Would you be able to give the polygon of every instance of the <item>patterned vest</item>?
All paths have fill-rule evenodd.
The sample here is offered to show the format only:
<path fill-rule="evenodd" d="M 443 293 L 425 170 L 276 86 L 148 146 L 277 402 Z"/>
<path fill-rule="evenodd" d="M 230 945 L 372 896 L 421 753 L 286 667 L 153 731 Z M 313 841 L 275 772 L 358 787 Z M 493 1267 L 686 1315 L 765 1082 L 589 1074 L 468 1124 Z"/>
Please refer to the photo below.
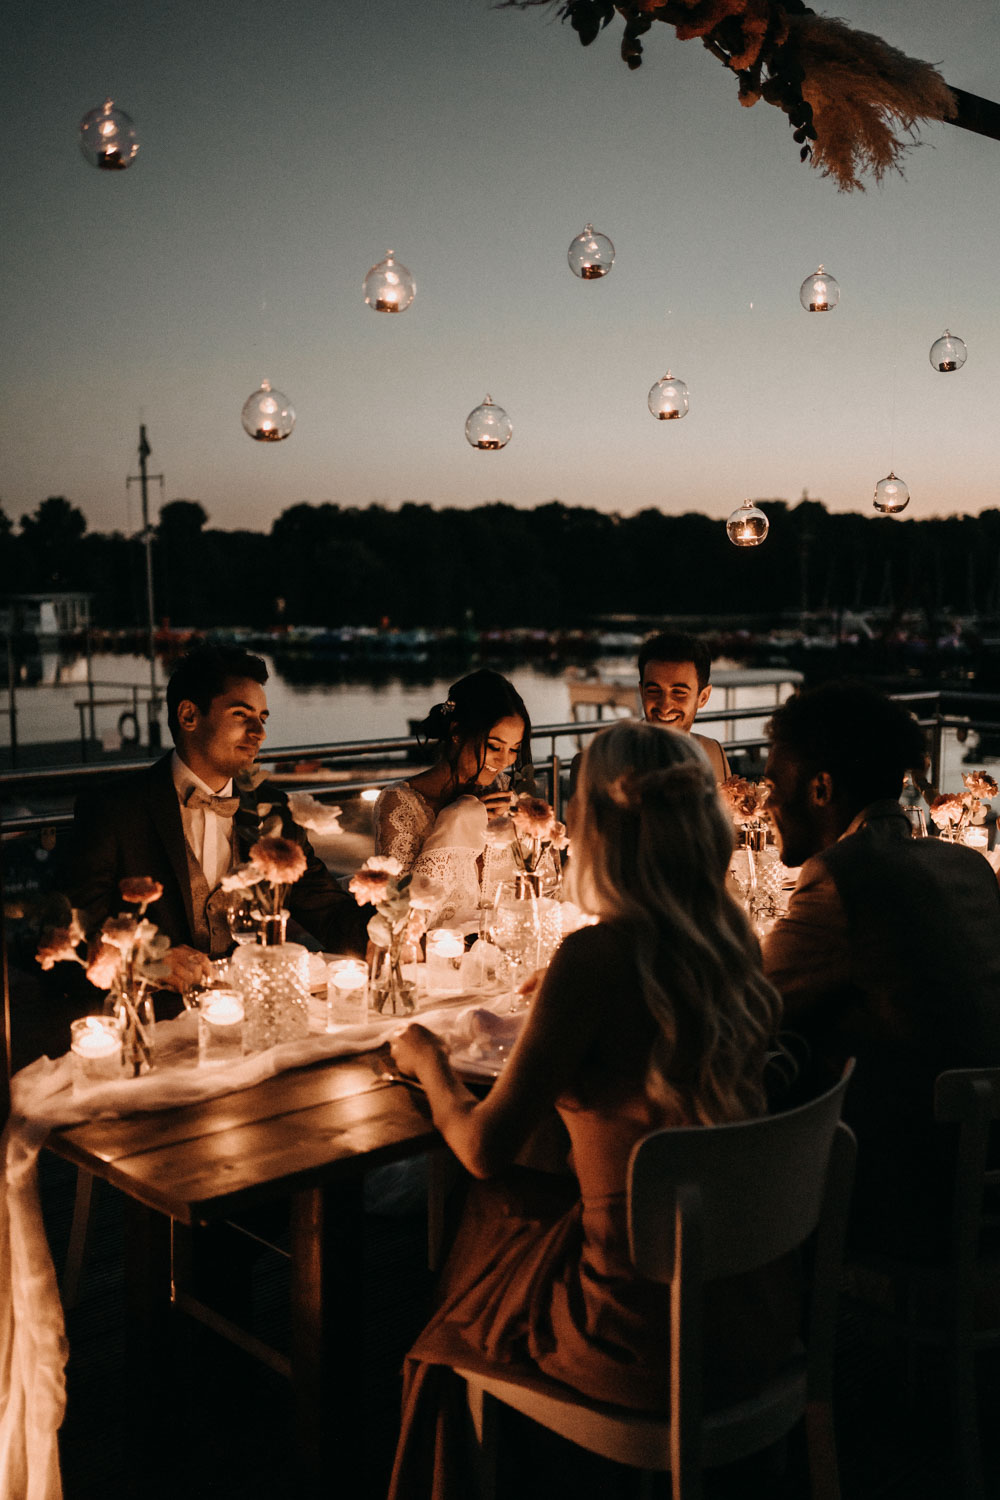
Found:
<path fill-rule="evenodd" d="M 192 915 L 194 946 L 212 959 L 226 957 L 232 945 L 226 910 L 226 893 L 219 887 L 210 892 L 204 871 L 186 840 L 185 845 L 192 902 Z M 233 847 L 234 841 L 231 837 L 228 870 L 234 868 Z"/>

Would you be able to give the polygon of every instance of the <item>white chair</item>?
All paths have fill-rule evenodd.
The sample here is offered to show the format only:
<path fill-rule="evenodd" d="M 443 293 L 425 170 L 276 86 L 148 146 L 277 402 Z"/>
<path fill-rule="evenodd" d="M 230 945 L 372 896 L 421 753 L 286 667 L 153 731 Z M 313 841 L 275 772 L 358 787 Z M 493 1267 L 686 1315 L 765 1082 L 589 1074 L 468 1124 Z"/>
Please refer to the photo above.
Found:
<path fill-rule="evenodd" d="M 840 1500 L 832 1414 L 832 1374 L 836 1304 L 855 1153 L 853 1135 L 838 1119 L 852 1063 L 839 1084 L 820 1098 L 787 1113 L 720 1127 L 669 1129 L 646 1137 L 632 1151 L 628 1187 L 630 1247 L 636 1270 L 644 1277 L 670 1284 L 671 1326 L 670 1388 L 663 1418 L 593 1402 L 542 1376 L 525 1381 L 456 1369 L 466 1382 L 470 1409 L 480 1446 L 483 1497 L 494 1494 L 498 1404 L 511 1407 L 581 1447 L 644 1472 L 644 1493 L 651 1493 L 653 1473 L 670 1471 L 674 1500 L 700 1500 L 703 1469 L 735 1461 L 777 1443 L 805 1415 L 812 1500 Z M 806 1324 L 808 1334 L 787 1365 L 758 1395 L 722 1409 L 702 1410 L 702 1285 L 717 1278 L 751 1272 L 804 1244 L 816 1233 Z"/>

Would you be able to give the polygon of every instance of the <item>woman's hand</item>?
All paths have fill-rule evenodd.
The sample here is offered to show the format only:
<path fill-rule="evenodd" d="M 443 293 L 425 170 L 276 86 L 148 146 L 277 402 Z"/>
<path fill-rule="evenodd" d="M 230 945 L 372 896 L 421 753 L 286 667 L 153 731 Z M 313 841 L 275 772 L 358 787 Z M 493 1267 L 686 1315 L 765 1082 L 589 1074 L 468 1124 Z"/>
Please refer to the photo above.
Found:
<path fill-rule="evenodd" d="M 490 822 L 499 817 L 505 816 L 510 812 L 511 794 L 509 790 L 489 790 L 479 794 L 479 799 L 486 809 L 488 818 Z"/>
<path fill-rule="evenodd" d="M 420 1024 L 414 1022 L 390 1041 L 390 1052 L 394 1062 L 402 1073 L 420 1078 L 422 1064 L 426 1066 L 434 1059 L 443 1060 L 448 1057 L 448 1049 L 438 1036 Z"/>

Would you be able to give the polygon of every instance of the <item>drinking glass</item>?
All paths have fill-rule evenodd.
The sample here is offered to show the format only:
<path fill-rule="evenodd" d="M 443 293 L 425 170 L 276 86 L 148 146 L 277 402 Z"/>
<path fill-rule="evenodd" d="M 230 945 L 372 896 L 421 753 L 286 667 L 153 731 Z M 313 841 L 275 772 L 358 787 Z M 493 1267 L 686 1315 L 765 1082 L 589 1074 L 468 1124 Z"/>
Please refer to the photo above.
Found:
<path fill-rule="evenodd" d="M 259 910 L 244 893 L 234 893 L 227 904 L 226 913 L 230 933 L 235 943 L 240 946 L 257 943 L 259 932 Z"/>
<path fill-rule="evenodd" d="M 525 963 L 537 964 L 539 938 L 538 903 L 532 896 L 519 894 L 514 881 L 503 881 L 498 887 L 492 910 L 489 929 L 491 940 L 506 956 L 511 972 L 510 1010 L 515 1011 L 522 1007 L 517 991 Z"/>

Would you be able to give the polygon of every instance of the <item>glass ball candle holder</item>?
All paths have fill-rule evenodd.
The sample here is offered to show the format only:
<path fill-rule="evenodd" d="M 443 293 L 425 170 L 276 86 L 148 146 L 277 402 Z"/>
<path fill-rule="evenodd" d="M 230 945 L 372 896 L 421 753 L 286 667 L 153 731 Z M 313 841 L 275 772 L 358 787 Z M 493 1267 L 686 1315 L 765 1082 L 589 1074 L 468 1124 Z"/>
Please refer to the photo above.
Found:
<path fill-rule="evenodd" d="M 139 148 L 133 121 L 125 112 L 115 109 L 113 102 L 109 97 L 101 107 L 88 111 L 79 124 L 79 143 L 84 158 L 99 170 L 116 171 L 127 169 L 134 160 Z"/>
<path fill-rule="evenodd" d="M 586 280 L 601 279 L 609 273 L 615 261 L 615 247 L 607 236 L 594 230 L 592 225 L 588 223 L 580 234 L 574 238 L 569 247 L 567 257 L 570 268 L 577 277 Z"/>
<path fill-rule="evenodd" d="M 259 442 L 279 442 L 290 436 L 295 424 L 295 413 L 287 397 L 279 391 L 273 390 L 269 382 L 265 379 L 259 388 L 245 401 L 241 414 L 241 421 L 244 429 L 250 437 Z"/>
<path fill-rule="evenodd" d="M 397 313 L 406 310 L 414 300 L 416 289 L 415 281 L 407 268 L 395 260 L 393 251 L 389 250 L 385 258 L 371 267 L 365 277 L 363 285 L 364 302 L 378 312 Z"/>
<path fill-rule="evenodd" d="M 891 471 L 889 475 L 878 481 L 875 488 L 873 503 L 875 509 L 884 514 L 898 514 L 909 504 L 910 496 L 907 485 Z"/>
<path fill-rule="evenodd" d="M 465 423 L 465 434 L 469 443 L 475 448 L 487 451 L 496 451 L 506 446 L 512 435 L 512 423 L 506 411 L 494 403 L 491 396 L 487 394 L 483 402 L 470 413 Z"/>
<path fill-rule="evenodd" d="M 944 373 L 956 371 L 964 365 L 968 356 L 967 348 L 963 340 L 946 330 L 944 335 L 933 343 L 929 352 L 929 358 L 932 365 L 937 371 Z"/>
<path fill-rule="evenodd" d="M 804 280 L 800 288 L 800 301 L 804 309 L 810 312 L 825 312 L 834 309 L 839 302 L 841 293 L 839 286 L 835 279 L 826 272 L 821 264 L 815 273 Z"/>
<path fill-rule="evenodd" d="M 668 420 L 679 419 L 687 415 L 689 408 L 689 395 L 688 388 L 682 380 L 674 378 L 669 370 L 667 374 L 654 384 L 648 394 L 647 402 L 651 414 L 659 420 Z"/>
<path fill-rule="evenodd" d="M 769 529 L 769 522 L 765 514 L 748 499 L 728 518 L 726 529 L 729 540 L 738 547 L 752 547 L 760 545 L 766 539 Z"/>

